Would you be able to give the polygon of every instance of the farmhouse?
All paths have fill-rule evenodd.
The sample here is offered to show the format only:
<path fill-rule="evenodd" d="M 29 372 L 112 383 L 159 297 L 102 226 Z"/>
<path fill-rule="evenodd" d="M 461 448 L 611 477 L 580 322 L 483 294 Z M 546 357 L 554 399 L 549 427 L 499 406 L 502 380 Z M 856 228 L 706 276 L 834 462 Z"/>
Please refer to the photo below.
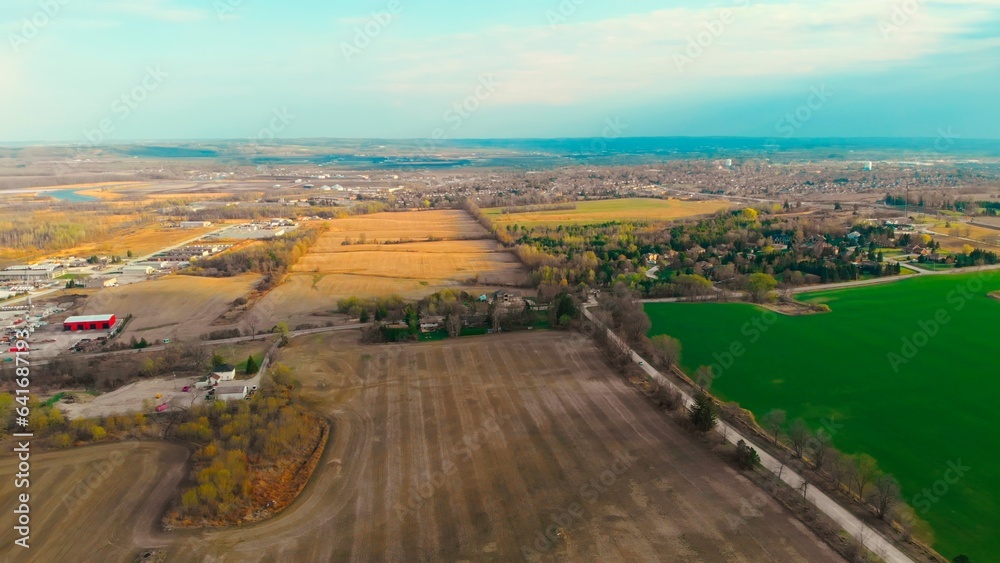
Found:
<path fill-rule="evenodd" d="M 248 386 L 226 386 L 216 388 L 215 395 L 216 400 L 223 401 L 239 400 L 246 399 L 249 394 Z"/>
<path fill-rule="evenodd" d="M 64 331 L 105 330 L 109 330 L 116 324 L 117 320 L 115 314 L 109 314 L 105 315 L 74 316 L 67 318 L 63 323 Z"/>
<path fill-rule="evenodd" d="M 425 333 L 437 331 L 442 327 L 444 321 L 444 317 L 438 316 L 431 316 L 423 319 L 420 325 L 420 330 Z"/>
<path fill-rule="evenodd" d="M 236 371 L 235 367 L 231 365 L 225 364 L 224 365 L 218 366 L 213 369 L 213 376 L 217 376 L 218 381 L 231 381 L 235 379 Z"/>

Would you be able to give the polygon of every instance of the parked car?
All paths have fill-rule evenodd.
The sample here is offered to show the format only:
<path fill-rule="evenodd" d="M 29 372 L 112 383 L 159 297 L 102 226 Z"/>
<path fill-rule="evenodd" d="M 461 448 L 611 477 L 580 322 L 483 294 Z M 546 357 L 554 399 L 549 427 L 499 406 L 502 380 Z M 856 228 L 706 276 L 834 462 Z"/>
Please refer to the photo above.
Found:
<path fill-rule="evenodd" d="M 182 388 L 182 392 L 189 392 L 190 388 L 190 386 L 185 386 Z"/>

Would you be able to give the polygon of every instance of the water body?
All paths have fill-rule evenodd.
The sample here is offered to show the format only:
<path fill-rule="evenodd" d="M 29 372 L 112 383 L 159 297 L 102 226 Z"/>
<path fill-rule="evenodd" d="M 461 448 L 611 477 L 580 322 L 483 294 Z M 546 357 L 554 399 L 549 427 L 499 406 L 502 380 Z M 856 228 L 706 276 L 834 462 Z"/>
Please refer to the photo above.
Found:
<path fill-rule="evenodd" d="M 82 194 L 75 190 L 59 190 L 46 192 L 42 195 L 50 196 L 62 201 L 75 202 L 90 202 L 95 201 L 98 199 L 88 195 Z"/>

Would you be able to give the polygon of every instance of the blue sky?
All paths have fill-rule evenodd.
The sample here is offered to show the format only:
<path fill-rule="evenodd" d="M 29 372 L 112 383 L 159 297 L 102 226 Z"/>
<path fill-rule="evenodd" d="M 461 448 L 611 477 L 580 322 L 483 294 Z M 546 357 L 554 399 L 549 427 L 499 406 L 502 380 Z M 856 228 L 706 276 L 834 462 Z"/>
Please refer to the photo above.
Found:
<path fill-rule="evenodd" d="M 1000 0 L 848 0 L 808 2 L 742 0 L 665 2 L 641 0 L 515 0 L 485 3 L 451 0 L 387 0 L 348 2 L 247 0 L 5 0 L 0 23 L 0 141 L 58 141 L 280 137 L 330 137 L 441 138 L 720 135 L 775 137 L 877 136 L 938 136 L 942 130 L 966 138 L 1000 138 Z"/>

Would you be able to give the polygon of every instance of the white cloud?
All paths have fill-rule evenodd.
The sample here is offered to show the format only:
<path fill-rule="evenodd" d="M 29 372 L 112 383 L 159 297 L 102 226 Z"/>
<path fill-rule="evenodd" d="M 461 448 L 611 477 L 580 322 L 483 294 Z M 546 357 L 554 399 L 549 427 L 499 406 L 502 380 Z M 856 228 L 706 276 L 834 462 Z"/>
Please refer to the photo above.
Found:
<path fill-rule="evenodd" d="M 994 41 L 958 37 L 996 19 L 999 0 L 972 0 L 958 3 L 925 1 L 886 37 L 879 22 L 891 24 L 895 6 L 903 1 L 842 0 L 820 4 L 792 3 L 751 3 L 747 8 L 733 7 L 724 24 L 720 8 L 691 9 L 673 8 L 591 22 L 568 22 L 561 26 L 499 27 L 474 35 L 466 33 L 408 42 L 388 34 L 378 39 L 363 70 L 353 70 L 366 75 L 357 88 L 401 95 L 460 95 L 475 87 L 477 75 L 494 73 L 503 84 L 490 104 L 538 103 L 560 105 L 619 96 L 680 95 L 721 79 L 758 80 L 812 77 L 818 79 L 845 71 L 876 72 L 904 62 L 958 49 L 978 50 Z"/>

